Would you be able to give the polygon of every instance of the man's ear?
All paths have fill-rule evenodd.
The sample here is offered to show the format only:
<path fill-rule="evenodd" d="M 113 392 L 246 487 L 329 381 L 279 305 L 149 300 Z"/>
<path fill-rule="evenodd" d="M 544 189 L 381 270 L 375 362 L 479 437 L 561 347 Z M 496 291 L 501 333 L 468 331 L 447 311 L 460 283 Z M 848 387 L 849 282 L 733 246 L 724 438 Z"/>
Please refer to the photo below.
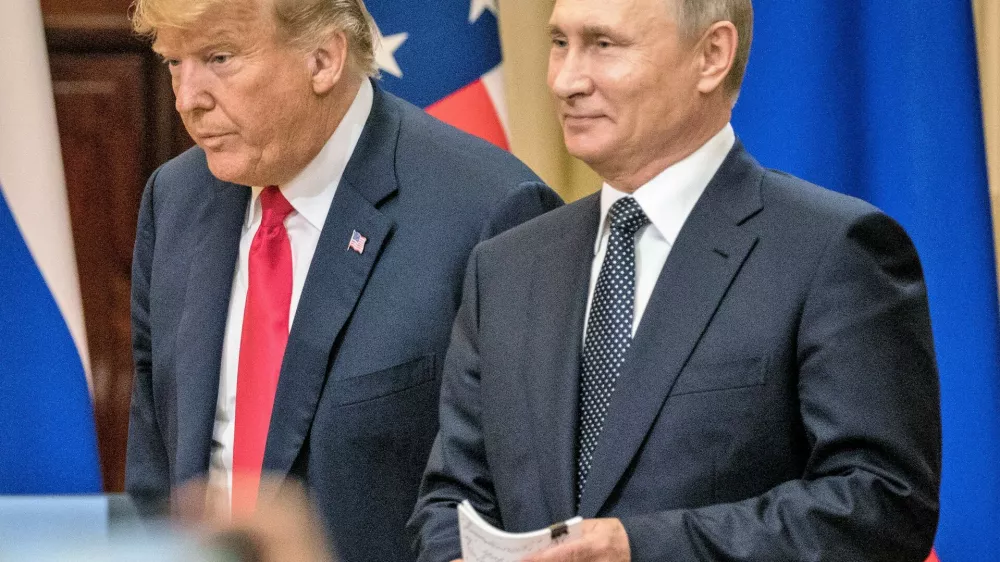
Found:
<path fill-rule="evenodd" d="M 313 90 L 318 95 L 324 95 L 334 88 L 341 79 L 347 69 L 348 61 L 348 50 L 346 34 L 340 30 L 332 33 L 317 47 L 309 53 L 309 65 Z"/>
<path fill-rule="evenodd" d="M 702 94 L 709 94 L 718 89 L 728 75 L 732 68 L 738 44 L 738 33 L 734 25 L 728 21 L 720 21 L 712 25 L 704 34 L 699 44 L 700 58 L 698 89 Z"/>

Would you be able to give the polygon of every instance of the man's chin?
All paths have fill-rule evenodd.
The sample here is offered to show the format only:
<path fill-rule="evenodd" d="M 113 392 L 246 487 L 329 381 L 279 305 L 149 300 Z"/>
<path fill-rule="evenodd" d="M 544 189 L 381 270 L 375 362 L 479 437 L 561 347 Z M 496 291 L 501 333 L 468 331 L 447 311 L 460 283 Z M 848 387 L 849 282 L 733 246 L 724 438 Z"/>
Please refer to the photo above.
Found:
<path fill-rule="evenodd" d="M 588 138 L 578 138 L 566 136 L 565 140 L 567 151 L 570 155 L 582 161 L 592 168 L 599 162 L 606 158 L 608 151 L 607 143 L 600 143 Z"/>
<path fill-rule="evenodd" d="M 234 161 L 224 155 L 206 152 L 208 167 L 213 176 L 221 181 L 243 185 L 259 185 L 254 180 L 247 167 L 244 163 Z"/>

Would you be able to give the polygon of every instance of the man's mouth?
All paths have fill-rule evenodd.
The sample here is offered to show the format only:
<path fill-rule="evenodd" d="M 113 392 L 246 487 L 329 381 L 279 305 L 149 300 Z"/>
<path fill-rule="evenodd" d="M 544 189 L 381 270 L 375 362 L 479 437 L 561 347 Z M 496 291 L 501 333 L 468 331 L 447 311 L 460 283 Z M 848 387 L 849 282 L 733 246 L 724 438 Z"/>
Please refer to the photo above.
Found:
<path fill-rule="evenodd" d="M 198 144 L 208 148 L 219 148 L 232 133 L 199 133 L 196 137 L 198 140 Z"/>

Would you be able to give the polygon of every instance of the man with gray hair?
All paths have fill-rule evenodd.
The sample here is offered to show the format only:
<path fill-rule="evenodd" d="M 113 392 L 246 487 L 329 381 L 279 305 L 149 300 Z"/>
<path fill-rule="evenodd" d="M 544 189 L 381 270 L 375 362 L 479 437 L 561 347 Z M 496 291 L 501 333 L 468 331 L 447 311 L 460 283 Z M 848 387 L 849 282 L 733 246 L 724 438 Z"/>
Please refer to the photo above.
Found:
<path fill-rule="evenodd" d="M 600 192 L 482 243 L 473 251 L 443 376 L 440 426 L 410 527 L 422 562 L 446 562 L 460 556 L 455 504 L 466 499 L 487 521 L 509 532 L 533 531 L 576 515 L 583 516 L 582 537 L 528 558 L 529 562 L 686 561 L 921 561 L 929 554 L 937 523 L 941 444 L 937 377 L 924 281 L 916 251 L 902 228 L 876 208 L 760 166 L 742 147 L 729 123 L 750 49 L 752 10 L 750 0 L 557 0 L 552 14 L 549 78 L 568 149 L 606 180 Z"/>
<path fill-rule="evenodd" d="M 324 518 L 341 560 L 347 562 L 413 559 L 402 533 L 437 426 L 437 399 L 443 355 L 460 296 L 461 274 L 474 244 L 560 204 L 558 197 L 513 156 L 445 125 L 380 89 L 374 79 L 373 24 L 361 0 L 137 0 L 132 14 L 135 30 L 150 37 L 170 71 L 177 109 L 197 146 L 160 167 L 150 178 L 142 199 L 134 257 L 132 314 L 135 369 L 127 458 L 126 490 L 139 497 L 162 496 L 186 482 L 203 480 L 230 493 L 233 511 L 247 512 L 255 507 L 261 476 L 302 479 Z"/>

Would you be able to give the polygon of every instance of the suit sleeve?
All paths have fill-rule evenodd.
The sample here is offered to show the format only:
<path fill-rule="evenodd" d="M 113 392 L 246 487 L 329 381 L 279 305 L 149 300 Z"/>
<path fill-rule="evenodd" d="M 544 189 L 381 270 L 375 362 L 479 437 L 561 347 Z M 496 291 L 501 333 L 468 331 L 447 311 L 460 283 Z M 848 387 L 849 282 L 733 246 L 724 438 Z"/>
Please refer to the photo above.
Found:
<path fill-rule="evenodd" d="M 456 509 L 459 499 L 468 499 L 479 512 L 495 524 L 497 511 L 492 480 L 487 465 L 481 427 L 480 365 L 478 345 L 478 246 L 470 258 L 464 286 L 463 299 L 453 328 L 451 343 L 446 356 L 439 414 L 441 426 L 430 454 L 414 513 L 407 525 L 407 530 L 412 538 L 414 550 L 420 552 L 418 562 L 445 562 L 461 557 Z"/>
<path fill-rule="evenodd" d="M 802 478 L 781 484 L 758 497 L 732 503 L 623 518 L 635 562 L 671 560 L 778 561 L 820 560 L 923 561 L 930 551 L 937 522 L 940 467 L 940 427 L 939 392 L 925 287 L 916 251 L 904 231 L 884 214 L 872 212 L 853 220 L 829 243 L 815 273 L 801 315 L 797 347 L 799 407 L 810 451 Z"/>
<path fill-rule="evenodd" d="M 170 489 L 169 465 L 162 434 L 158 426 L 154 409 L 152 387 L 152 351 L 150 317 L 150 297 L 151 273 L 155 242 L 154 189 L 157 172 L 154 172 L 147 184 L 141 201 L 133 259 L 131 304 L 132 346 L 134 365 L 134 376 L 131 403 L 126 462 L 125 490 L 135 498 L 141 511 L 153 513 L 159 509 L 159 503 L 165 499 Z"/>
<path fill-rule="evenodd" d="M 543 214 L 562 205 L 563 201 L 554 191 L 545 184 L 539 181 L 524 181 L 515 186 L 492 208 L 489 218 L 484 224 L 480 237 L 480 241 L 486 240 L 533 218 Z"/>

